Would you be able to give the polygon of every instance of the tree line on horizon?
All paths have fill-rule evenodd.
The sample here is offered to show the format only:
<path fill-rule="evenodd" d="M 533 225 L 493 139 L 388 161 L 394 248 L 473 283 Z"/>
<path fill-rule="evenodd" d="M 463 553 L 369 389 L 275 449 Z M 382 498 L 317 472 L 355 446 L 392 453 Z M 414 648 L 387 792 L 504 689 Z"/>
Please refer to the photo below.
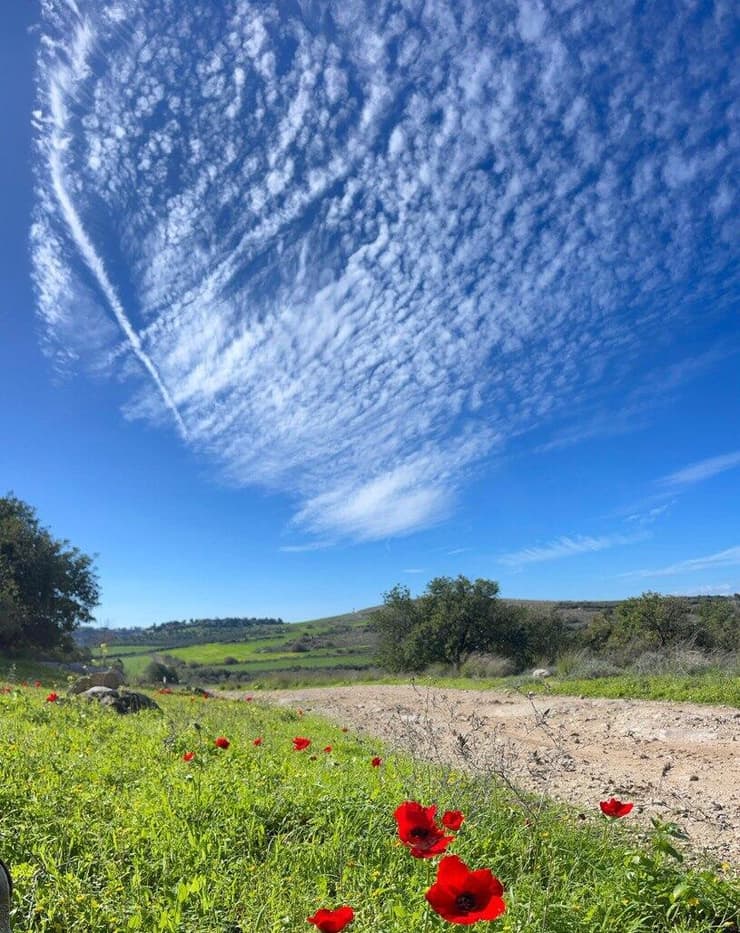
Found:
<path fill-rule="evenodd" d="M 254 636 L 258 629 L 285 625 L 284 619 L 277 617 L 248 617 L 230 617 L 196 618 L 170 621 L 143 627 L 100 627 L 87 625 L 81 626 L 76 630 L 73 637 L 77 645 L 84 647 L 96 646 L 103 642 L 110 645 L 139 644 L 150 644 L 164 647 L 177 645 L 182 646 L 199 643 L 205 639 L 215 642 L 226 642 L 236 640 L 241 632 Z"/>
<path fill-rule="evenodd" d="M 497 581 L 459 577 L 434 577 L 420 596 L 413 598 L 408 587 L 397 585 L 384 594 L 383 605 L 371 615 L 371 626 L 377 637 L 377 655 L 380 666 L 392 672 L 419 672 L 435 665 L 445 665 L 457 671 L 474 657 L 504 658 L 514 673 L 536 663 L 550 663 L 565 651 L 582 650 L 620 660 L 642 651 L 664 651 L 683 644 L 707 651 L 737 652 L 740 647 L 740 600 L 719 597 L 693 600 L 649 592 L 616 604 L 613 610 L 597 613 L 587 625 L 573 624 L 556 611 L 547 611 L 500 599 Z M 253 635 L 285 625 L 281 618 L 236 617 L 174 620 L 145 628 L 103 629 L 91 625 L 101 595 L 93 559 L 65 540 L 55 538 L 40 523 L 34 508 L 11 494 L 0 498 L 0 652 L 17 654 L 33 649 L 70 655 L 78 645 L 83 648 L 103 642 L 155 644 L 162 647 L 212 641 L 234 641 L 241 632 Z"/>

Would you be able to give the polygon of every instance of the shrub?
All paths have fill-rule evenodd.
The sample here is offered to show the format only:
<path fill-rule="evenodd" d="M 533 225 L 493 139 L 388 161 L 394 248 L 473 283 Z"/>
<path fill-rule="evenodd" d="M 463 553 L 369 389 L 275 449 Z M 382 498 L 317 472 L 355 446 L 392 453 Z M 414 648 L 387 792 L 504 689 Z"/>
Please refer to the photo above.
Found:
<path fill-rule="evenodd" d="M 473 678 L 499 678 L 509 676 L 515 673 L 515 665 L 511 659 L 492 654 L 476 653 L 470 657 L 461 669 L 462 676 Z"/>
<path fill-rule="evenodd" d="M 166 679 L 166 683 L 179 683 L 179 679 L 177 671 L 173 667 L 153 658 L 146 666 L 143 671 L 140 680 L 145 683 L 161 683 Z"/>
<path fill-rule="evenodd" d="M 557 674 L 561 677 L 569 679 L 593 679 L 618 675 L 622 672 L 618 665 L 607 658 L 598 656 L 587 650 L 567 652 L 558 657 L 555 667 Z"/>
<path fill-rule="evenodd" d="M 693 647 L 685 645 L 678 645 L 668 650 L 662 651 L 646 651 L 634 660 L 630 667 L 633 672 L 642 675 L 669 674 L 694 674 L 703 672 L 715 666 L 716 662 L 704 652 Z"/>

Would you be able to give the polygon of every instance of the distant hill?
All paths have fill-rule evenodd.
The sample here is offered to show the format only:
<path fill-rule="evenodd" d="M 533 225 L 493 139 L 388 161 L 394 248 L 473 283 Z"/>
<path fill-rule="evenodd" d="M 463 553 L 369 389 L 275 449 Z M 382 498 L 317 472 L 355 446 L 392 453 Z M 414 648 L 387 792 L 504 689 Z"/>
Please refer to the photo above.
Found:
<path fill-rule="evenodd" d="M 237 640 L 248 632 L 250 637 L 276 626 L 280 626 L 285 624 L 281 618 L 229 617 L 182 620 L 176 620 L 145 627 L 115 628 L 104 628 L 89 626 L 82 626 L 73 633 L 74 640 L 80 647 L 96 647 L 103 643 L 108 645 L 149 644 L 160 646 L 179 646 L 214 642 L 225 642 Z"/>

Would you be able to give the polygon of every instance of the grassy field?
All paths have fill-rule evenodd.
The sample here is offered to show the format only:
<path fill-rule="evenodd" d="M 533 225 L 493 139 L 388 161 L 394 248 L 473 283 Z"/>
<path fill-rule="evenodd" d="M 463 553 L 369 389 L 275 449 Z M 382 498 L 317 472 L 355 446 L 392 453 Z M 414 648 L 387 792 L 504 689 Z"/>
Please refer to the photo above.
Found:
<path fill-rule="evenodd" d="M 189 665 L 194 679 L 198 677 L 197 666 L 209 668 L 211 677 L 220 670 L 232 677 L 238 674 L 246 682 L 267 672 L 299 671 L 305 669 L 331 672 L 366 669 L 373 664 L 374 636 L 368 624 L 369 609 L 359 612 L 301 623 L 275 627 L 275 631 L 265 638 L 264 629 L 255 637 L 247 637 L 237 642 L 217 642 L 179 647 L 162 648 L 150 645 L 118 645 L 112 643 L 96 650 L 93 655 L 100 660 L 121 659 L 127 679 L 134 681 L 140 677 L 151 660 L 164 657 L 175 658 Z"/>
<path fill-rule="evenodd" d="M 13 931 L 41 933 L 281 933 L 316 929 L 305 921 L 321 907 L 352 906 L 356 914 L 348 933 L 428 933 L 453 928 L 426 903 L 424 893 L 434 880 L 438 859 L 416 859 L 398 839 L 393 813 L 401 802 L 414 800 L 465 813 L 465 821 L 449 848 L 472 868 L 490 868 L 505 886 L 506 913 L 485 929 L 524 933 L 615 933 L 702 933 L 737 930 L 740 884 L 722 866 L 685 868 L 666 829 L 643 839 L 626 819 L 612 822 L 600 815 L 597 800 L 584 820 L 570 811 L 523 798 L 486 777 L 475 779 L 391 755 L 334 726 L 291 710 L 174 695 L 157 697 L 164 710 L 123 717 L 80 701 L 47 702 L 45 690 L 12 686 L 0 695 L 0 855 L 12 867 L 15 882 Z M 309 737 L 310 748 L 296 752 L 291 741 L 297 736 Z M 217 736 L 228 737 L 229 749 L 214 746 Z M 383 757 L 380 767 L 371 766 L 375 754 Z"/>

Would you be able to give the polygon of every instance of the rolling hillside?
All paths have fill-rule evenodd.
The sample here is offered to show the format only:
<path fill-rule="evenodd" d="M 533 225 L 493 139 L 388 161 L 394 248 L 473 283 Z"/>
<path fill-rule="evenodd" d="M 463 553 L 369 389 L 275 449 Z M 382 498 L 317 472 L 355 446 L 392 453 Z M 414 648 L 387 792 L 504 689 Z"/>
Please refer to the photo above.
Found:
<path fill-rule="evenodd" d="M 154 630 L 148 629 L 141 643 L 127 641 L 119 645 L 110 640 L 104 650 L 97 649 L 94 653 L 97 659 L 120 660 L 128 679 L 133 681 L 142 676 L 153 659 L 174 668 L 182 682 L 212 683 L 219 681 L 257 685 L 265 682 L 278 687 L 282 682 L 309 681 L 330 676 L 337 679 L 354 679 L 371 676 L 375 672 L 374 661 L 375 638 L 370 617 L 377 606 L 340 615 L 297 623 L 244 628 L 237 639 L 225 641 L 219 629 L 217 639 L 209 640 L 208 626 L 200 626 L 200 641 L 194 641 L 192 631 L 184 632 L 182 642 L 156 643 Z M 573 627 L 585 625 L 598 613 L 608 613 L 618 604 L 614 602 L 567 602 L 524 600 L 506 600 L 544 613 L 555 612 Z M 115 638 L 115 629 L 105 634 Z"/>
<path fill-rule="evenodd" d="M 128 643 L 121 645 L 109 641 L 104 649 L 97 648 L 93 653 L 98 660 L 121 661 L 128 680 L 140 678 L 153 659 L 174 668 L 181 682 L 208 682 L 225 681 L 241 683 L 255 683 L 269 675 L 271 684 L 282 674 L 295 675 L 303 671 L 310 677 L 311 672 L 330 673 L 340 679 L 356 677 L 363 673 L 367 676 L 373 666 L 374 638 L 370 622 L 371 608 L 356 612 L 299 623 L 274 625 L 269 630 L 263 627 L 243 631 L 239 640 L 176 644 Z"/>

